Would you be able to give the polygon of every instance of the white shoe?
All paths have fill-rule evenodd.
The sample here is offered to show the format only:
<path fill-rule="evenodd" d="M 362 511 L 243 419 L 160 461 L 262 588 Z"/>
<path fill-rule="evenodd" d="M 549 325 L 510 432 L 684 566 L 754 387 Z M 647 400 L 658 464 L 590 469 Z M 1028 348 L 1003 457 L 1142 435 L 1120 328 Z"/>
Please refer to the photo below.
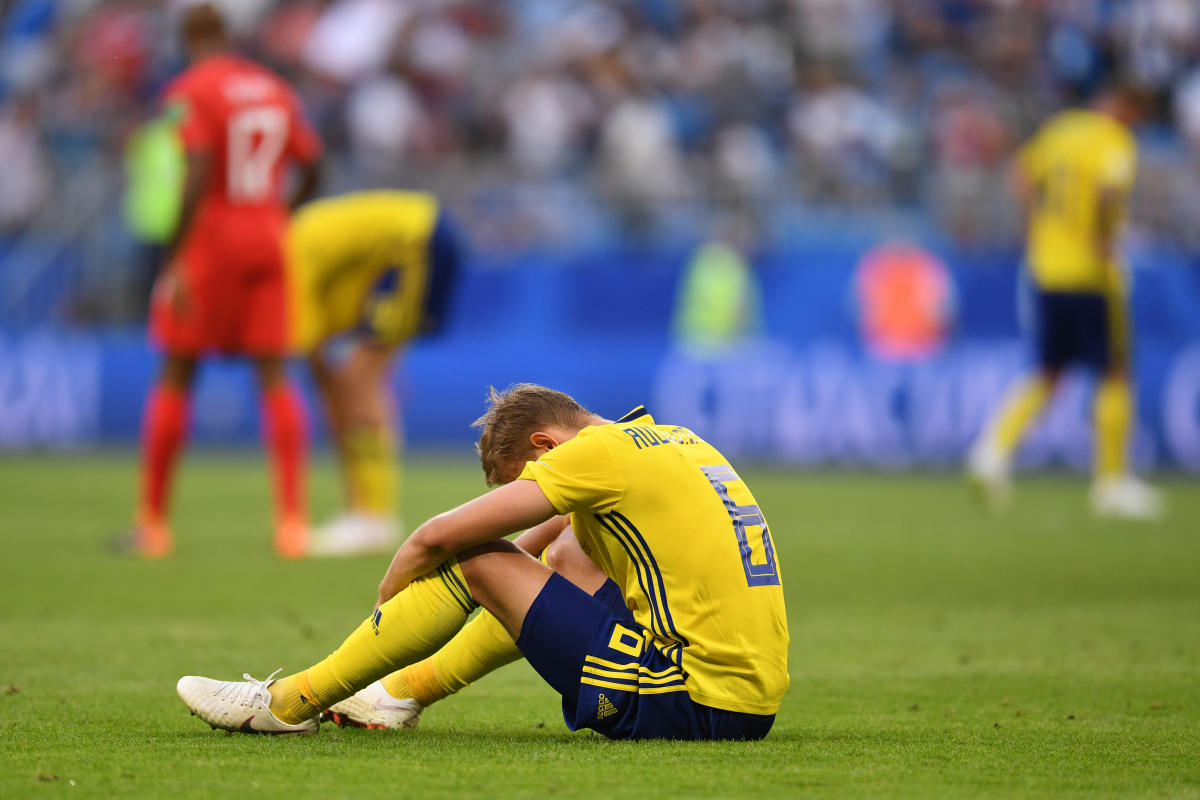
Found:
<path fill-rule="evenodd" d="M 371 729 L 417 729 L 424 706 L 412 698 L 398 699 L 389 694 L 380 682 L 376 681 L 348 698 L 334 705 L 322 715 L 322 720 L 332 721 L 340 727 L 350 726 Z"/>
<path fill-rule="evenodd" d="M 318 557 L 348 556 L 394 552 L 400 542 L 400 525 L 398 520 L 389 517 L 354 512 L 341 515 L 311 534 L 308 555 Z"/>
<path fill-rule="evenodd" d="M 1099 516 L 1140 521 L 1152 521 L 1161 519 L 1166 513 L 1165 499 L 1159 491 L 1129 474 L 1118 477 L 1098 480 L 1092 486 L 1090 497 L 1093 512 Z"/>
<path fill-rule="evenodd" d="M 966 472 L 968 482 L 982 498 L 987 507 L 993 511 L 1001 509 L 1009 504 L 1012 496 L 1011 461 L 987 441 L 981 440 L 972 449 L 967 459 Z"/>
<path fill-rule="evenodd" d="M 318 733 L 320 720 L 315 717 L 296 724 L 289 724 L 280 720 L 270 710 L 271 694 L 268 687 L 281 669 L 261 682 L 244 673 L 245 681 L 220 681 L 198 676 L 184 676 L 177 682 L 177 693 L 190 710 L 215 729 L 248 733 L 281 735 L 292 734 L 308 735 Z"/>

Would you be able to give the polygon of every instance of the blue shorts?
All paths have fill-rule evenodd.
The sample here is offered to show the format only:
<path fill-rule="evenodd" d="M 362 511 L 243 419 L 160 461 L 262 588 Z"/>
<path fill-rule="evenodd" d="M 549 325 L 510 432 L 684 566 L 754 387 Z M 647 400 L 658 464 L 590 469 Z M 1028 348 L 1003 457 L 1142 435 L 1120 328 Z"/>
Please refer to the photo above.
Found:
<path fill-rule="evenodd" d="M 1125 312 L 1123 303 L 1100 292 L 1057 292 L 1040 290 L 1035 293 L 1035 321 L 1034 340 L 1038 364 L 1043 369 L 1054 372 L 1073 365 L 1085 366 L 1103 372 L 1125 364 L 1127 354 Z"/>
<path fill-rule="evenodd" d="M 678 664 L 651 646 L 643 646 L 642 629 L 633 619 L 616 584 L 610 580 L 592 596 L 555 573 L 538 595 L 526 616 L 516 645 L 539 674 L 561 695 L 564 718 L 569 729 L 591 728 L 613 739 L 754 740 L 763 738 L 772 726 L 774 715 L 757 715 L 717 709 L 693 702 L 683 687 L 683 674 Z"/>

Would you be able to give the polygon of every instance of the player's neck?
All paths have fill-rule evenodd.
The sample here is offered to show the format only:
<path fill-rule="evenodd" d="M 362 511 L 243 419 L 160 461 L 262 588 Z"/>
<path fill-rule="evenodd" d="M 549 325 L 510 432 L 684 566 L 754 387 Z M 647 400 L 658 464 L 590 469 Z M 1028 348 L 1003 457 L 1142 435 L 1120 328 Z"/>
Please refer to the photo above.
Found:
<path fill-rule="evenodd" d="M 190 57 L 191 63 L 195 64 L 219 56 L 225 55 L 229 53 L 229 48 L 224 42 L 212 42 L 210 43 L 200 43 L 196 44 L 191 48 Z"/>

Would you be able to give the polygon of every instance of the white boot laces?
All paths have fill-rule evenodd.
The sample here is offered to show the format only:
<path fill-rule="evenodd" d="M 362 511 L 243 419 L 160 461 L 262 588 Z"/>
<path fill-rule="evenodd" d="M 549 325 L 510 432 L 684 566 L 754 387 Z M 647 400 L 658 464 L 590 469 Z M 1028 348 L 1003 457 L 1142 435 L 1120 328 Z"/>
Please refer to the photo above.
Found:
<path fill-rule="evenodd" d="M 243 673 L 244 682 L 227 682 L 216 692 L 216 696 L 223 696 L 246 705 L 256 702 L 268 703 L 269 693 L 265 690 L 274 680 L 276 675 L 282 671 L 282 667 L 271 673 L 266 680 L 257 680 L 247 673 Z"/>

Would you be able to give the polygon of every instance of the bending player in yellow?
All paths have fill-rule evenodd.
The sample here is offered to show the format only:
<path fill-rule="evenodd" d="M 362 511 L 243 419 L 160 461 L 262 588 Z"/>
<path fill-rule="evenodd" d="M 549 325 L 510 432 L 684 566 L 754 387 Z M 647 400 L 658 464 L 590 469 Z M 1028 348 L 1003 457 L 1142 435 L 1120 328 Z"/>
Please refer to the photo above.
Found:
<path fill-rule="evenodd" d="M 294 347 L 306 355 L 320 390 L 343 469 L 348 511 L 312 534 L 309 555 L 337 555 L 389 551 L 397 545 L 400 533 L 396 505 L 399 478 L 398 435 L 389 377 L 399 349 L 413 337 L 435 333 L 444 322 L 445 309 L 461 259 L 457 233 L 435 198 L 422 192 L 379 191 L 350 194 L 309 203 L 295 214 L 287 236 Z"/>
<path fill-rule="evenodd" d="M 308 669 L 279 680 L 224 682 L 191 676 L 180 679 L 176 690 L 191 710 L 216 728 L 265 733 L 315 733 L 320 713 L 395 670 L 437 653 L 462 628 L 476 602 L 487 609 L 539 674 L 560 693 L 568 727 L 590 727 L 611 738 L 756 739 L 767 735 L 787 687 L 787 628 L 779 563 L 765 519 L 746 485 L 720 453 L 685 428 L 658 424 L 640 407 L 616 422 L 601 419 L 561 393 L 526 383 L 494 397 L 481 421 L 480 455 L 489 483 L 502 486 L 422 525 L 398 551 L 382 581 L 376 611 L 330 656 Z M 599 586 L 590 594 L 501 537 L 523 529 L 562 530 L 564 514 L 580 547 L 604 574 Z"/>
<path fill-rule="evenodd" d="M 1065 367 L 1088 366 L 1100 374 L 1094 402 L 1095 462 L 1091 501 L 1095 513 L 1134 519 L 1150 519 L 1160 516 L 1164 507 L 1158 493 L 1129 474 L 1128 445 L 1135 414 L 1129 362 L 1130 351 L 1126 280 L 1119 246 L 1136 169 L 1136 144 L 1129 129 L 1142 115 L 1142 101 L 1136 90 L 1118 86 L 1101 93 L 1090 109 L 1068 110 L 1049 119 L 1018 155 L 1015 172 L 1018 194 L 1029 215 L 1027 267 L 1036 289 L 1034 300 L 1038 368 L 1015 386 L 976 442 L 968 459 L 968 475 L 994 505 L 1005 502 L 1010 493 L 1011 464 L 1016 447 L 1052 396 Z"/>

